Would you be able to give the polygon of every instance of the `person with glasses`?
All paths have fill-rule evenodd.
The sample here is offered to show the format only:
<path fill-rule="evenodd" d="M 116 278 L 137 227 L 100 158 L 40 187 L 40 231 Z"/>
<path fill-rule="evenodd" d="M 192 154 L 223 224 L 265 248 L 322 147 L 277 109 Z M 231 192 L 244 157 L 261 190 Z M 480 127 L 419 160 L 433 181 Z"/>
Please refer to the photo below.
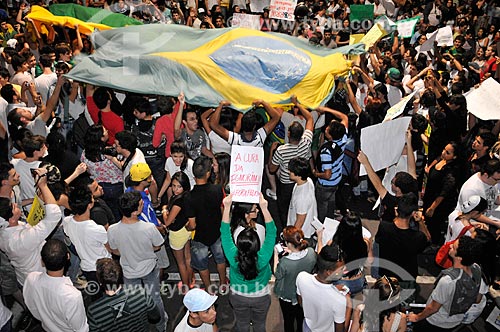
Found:
<path fill-rule="evenodd" d="M 497 185 L 500 181 L 500 161 L 495 159 L 488 161 L 480 172 L 478 172 L 471 176 L 463 185 L 459 193 L 457 205 L 455 209 L 456 210 L 463 212 L 462 208 L 467 201 L 474 195 L 480 196 L 488 201 L 488 212 L 491 213 L 500 202 L 498 198 L 498 192 Z M 499 228 L 500 226 L 500 221 L 490 218 L 487 213 L 482 213 L 474 220 Z"/>
<path fill-rule="evenodd" d="M 239 234 L 244 230 L 248 228 L 252 228 L 256 231 L 260 241 L 261 247 L 264 242 L 265 238 L 265 227 L 261 224 L 257 222 L 260 210 L 257 204 L 243 203 L 236 203 L 233 208 L 231 216 L 231 223 L 230 221 L 231 232 L 233 236 L 234 243 L 236 244 Z"/>
<path fill-rule="evenodd" d="M 268 203 L 261 194 L 259 200 L 259 205 L 263 215 L 266 227 L 266 235 L 262 245 L 256 231 L 252 228 L 245 228 L 238 236 L 235 244 L 232 238 L 230 230 L 230 214 L 232 203 L 232 194 L 223 199 L 224 210 L 220 230 L 223 250 L 230 266 L 230 293 L 229 298 L 236 320 L 235 331 L 249 331 L 251 325 L 254 332 L 266 332 L 266 319 L 271 302 L 269 281 L 271 277 L 271 267 L 269 263 L 272 256 L 276 237 L 276 226 L 268 208 Z"/>
<path fill-rule="evenodd" d="M 296 280 L 298 302 L 302 305 L 304 312 L 303 332 L 316 331 L 332 331 L 332 326 L 334 326 L 334 332 L 342 332 L 346 330 L 346 308 L 348 300 L 346 296 L 349 291 L 345 286 L 341 285 L 333 286 L 332 284 L 342 278 L 345 265 L 342 251 L 338 245 L 330 245 L 324 247 L 317 256 L 317 274 L 312 274 L 304 271 L 299 273 Z"/>

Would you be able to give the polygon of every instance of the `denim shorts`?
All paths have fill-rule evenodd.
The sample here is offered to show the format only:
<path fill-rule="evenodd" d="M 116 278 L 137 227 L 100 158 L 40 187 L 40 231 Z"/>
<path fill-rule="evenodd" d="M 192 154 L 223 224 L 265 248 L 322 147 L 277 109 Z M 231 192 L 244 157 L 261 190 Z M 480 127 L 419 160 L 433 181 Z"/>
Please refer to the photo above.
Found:
<path fill-rule="evenodd" d="M 221 264 L 225 263 L 225 258 L 221 243 L 220 237 L 216 242 L 209 246 L 197 241 L 191 240 L 191 267 L 196 270 L 200 271 L 208 269 L 209 249 L 212 254 L 215 260 L 216 264 Z"/>

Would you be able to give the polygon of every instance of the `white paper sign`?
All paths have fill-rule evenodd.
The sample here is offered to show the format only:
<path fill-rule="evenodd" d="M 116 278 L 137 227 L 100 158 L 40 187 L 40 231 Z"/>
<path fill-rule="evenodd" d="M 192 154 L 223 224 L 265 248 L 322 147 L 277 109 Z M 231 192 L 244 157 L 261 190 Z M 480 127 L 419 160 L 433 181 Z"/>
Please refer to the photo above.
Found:
<path fill-rule="evenodd" d="M 413 35 L 415 26 L 419 20 L 418 16 L 415 18 L 403 20 L 396 22 L 399 35 L 402 38 L 411 38 Z"/>
<path fill-rule="evenodd" d="M 421 46 L 419 50 L 419 53 L 424 53 L 429 51 L 433 49 L 434 47 L 434 42 L 436 39 L 437 35 L 439 31 L 437 29 L 436 31 L 430 34 L 427 34 L 427 39 Z"/>
<path fill-rule="evenodd" d="M 263 148 L 233 145 L 231 152 L 230 185 L 231 193 L 233 196 L 233 201 L 238 202 L 259 203 L 264 165 L 264 153 Z"/>
<path fill-rule="evenodd" d="M 500 84 L 492 78 L 488 78 L 478 88 L 466 95 L 467 107 L 468 111 L 477 117 L 483 120 L 500 120 Z"/>
<path fill-rule="evenodd" d="M 497 329 L 500 330 L 500 310 L 498 307 L 494 307 L 493 311 L 490 314 L 486 320 L 489 323 Z"/>
<path fill-rule="evenodd" d="M 445 26 L 445 27 L 438 29 L 438 32 L 436 38 L 437 43 L 438 41 L 438 46 L 453 46 L 453 32 L 450 26 Z"/>
<path fill-rule="evenodd" d="M 260 30 L 260 16 L 258 15 L 243 14 L 239 13 L 234 13 L 231 22 L 231 26 L 234 27 L 239 27 L 252 29 L 256 30 Z"/>
<path fill-rule="evenodd" d="M 417 92 L 413 92 L 409 95 L 403 98 L 397 103 L 387 110 L 386 116 L 383 121 L 388 121 L 393 119 L 402 114 L 407 104 L 415 94 Z"/>
<path fill-rule="evenodd" d="M 281 19 L 289 21 L 295 21 L 294 11 L 297 4 L 297 0 L 271 0 L 269 8 L 270 8 L 270 15 L 269 13 L 270 18 Z"/>
<path fill-rule="evenodd" d="M 412 117 L 403 117 L 401 118 L 385 122 L 364 128 L 361 131 L 361 149 L 369 159 L 370 163 L 375 171 L 378 171 L 396 163 L 399 159 L 405 143 L 406 130 L 407 130 Z M 360 167 L 360 176 L 367 174 L 365 167 Z"/>

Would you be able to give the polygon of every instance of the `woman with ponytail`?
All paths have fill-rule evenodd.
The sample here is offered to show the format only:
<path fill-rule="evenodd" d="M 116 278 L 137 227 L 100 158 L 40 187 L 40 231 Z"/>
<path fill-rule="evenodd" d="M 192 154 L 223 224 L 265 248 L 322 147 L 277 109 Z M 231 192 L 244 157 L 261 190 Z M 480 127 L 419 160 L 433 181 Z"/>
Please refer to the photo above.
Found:
<path fill-rule="evenodd" d="M 304 238 L 304 234 L 302 230 L 292 226 L 288 226 L 283 229 L 282 236 L 282 245 L 286 245 L 285 251 L 288 253 L 280 259 L 278 264 L 278 254 L 275 252 L 275 274 L 276 278 L 274 292 L 279 298 L 280 305 L 284 318 L 284 332 L 302 332 L 302 327 L 304 316 L 303 310 L 297 300 L 296 287 L 296 279 L 298 274 L 303 271 L 311 273 L 316 263 L 316 255 L 312 247 L 308 247 L 308 243 Z M 296 329 L 293 325 L 296 324 Z"/>
<path fill-rule="evenodd" d="M 276 227 L 268 208 L 268 203 L 261 194 L 259 204 L 266 225 L 264 242 L 261 246 L 258 234 L 254 228 L 250 227 L 243 229 L 236 239 L 236 246 L 233 240 L 230 227 L 230 213 L 232 202 L 232 195 L 227 196 L 223 201 L 224 209 L 221 226 L 221 237 L 223 250 L 230 266 L 230 303 L 233 308 L 236 320 L 235 331 L 249 331 L 251 324 L 254 332 L 265 332 L 266 317 L 271 303 L 269 281 L 271 277 L 271 268 L 269 263 L 272 256 L 276 235 Z"/>

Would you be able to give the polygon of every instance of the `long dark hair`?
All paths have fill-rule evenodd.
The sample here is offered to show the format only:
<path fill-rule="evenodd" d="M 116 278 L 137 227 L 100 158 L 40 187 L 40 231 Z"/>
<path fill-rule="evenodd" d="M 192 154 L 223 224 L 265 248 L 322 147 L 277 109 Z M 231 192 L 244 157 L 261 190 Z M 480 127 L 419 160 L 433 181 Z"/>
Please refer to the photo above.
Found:
<path fill-rule="evenodd" d="M 190 187 L 190 182 L 188 177 L 184 172 L 180 171 L 178 171 L 173 175 L 171 179 L 171 183 L 175 180 L 177 180 L 182 187 L 184 192 L 177 196 L 172 196 L 168 203 L 167 209 L 170 211 L 175 202 L 183 197 L 189 193 L 191 188 Z"/>
<path fill-rule="evenodd" d="M 333 244 L 339 245 L 340 249 L 344 252 L 345 262 L 346 264 L 359 259 L 367 258 L 368 252 L 367 245 L 363 238 L 362 231 L 362 226 L 361 219 L 357 213 L 349 211 L 342 219 L 332 240 Z"/>
<path fill-rule="evenodd" d="M 236 260 L 238 263 L 239 272 L 242 274 L 245 280 L 252 280 L 256 278 L 258 274 L 257 261 L 257 254 L 260 249 L 260 241 L 257 233 L 255 229 L 251 228 L 245 228 L 239 235 L 236 242 L 236 246 L 238 250 Z"/>
<path fill-rule="evenodd" d="M 215 183 L 220 185 L 224 188 L 228 185 L 229 181 L 230 167 L 230 163 L 231 159 L 230 155 L 224 152 L 220 152 L 222 153 L 216 153 L 214 156 L 217 161 L 218 165 L 218 173 L 216 177 Z"/>
<path fill-rule="evenodd" d="M 85 141 L 84 144 L 85 157 L 89 160 L 93 162 L 99 162 L 103 160 L 102 154 L 103 150 L 106 145 L 107 144 L 101 140 L 104 134 L 104 127 L 100 124 L 94 124 L 88 128 L 84 138 Z"/>
<path fill-rule="evenodd" d="M 255 228 L 253 224 L 248 224 L 245 217 L 245 214 L 248 214 L 251 210 L 253 206 L 253 204 L 249 203 L 235 203 L 232 210 L 231 217 L 230 225 L 231 233 L 233 233 L 239 225 L 245 228 L 246 228 L 250 227 Z"/>
<path fill-rule="evenodd" d="M 184 154 L 184 158 L 180 166 L 180 168 L 183 172 L 186 169 L 189 157 L 187 153 L 187 149 L 185 144 L 183 141 L 179 140 L 175 140 L 171 145 L 170 150 L 171 155 L 175 153 L 182 153 Z"/>
<path fill-rule="evenodd" d="M 52 164 L 59 167 L 64 161 L 65 156 L 65 152 L 67 148 L 66 141 L 65 137 L 59 131 L 55 131 L 49 133 L 46 138 L 46 143 L 48 147 L 48 155 L 46 159 L 48 161 Z"/>

